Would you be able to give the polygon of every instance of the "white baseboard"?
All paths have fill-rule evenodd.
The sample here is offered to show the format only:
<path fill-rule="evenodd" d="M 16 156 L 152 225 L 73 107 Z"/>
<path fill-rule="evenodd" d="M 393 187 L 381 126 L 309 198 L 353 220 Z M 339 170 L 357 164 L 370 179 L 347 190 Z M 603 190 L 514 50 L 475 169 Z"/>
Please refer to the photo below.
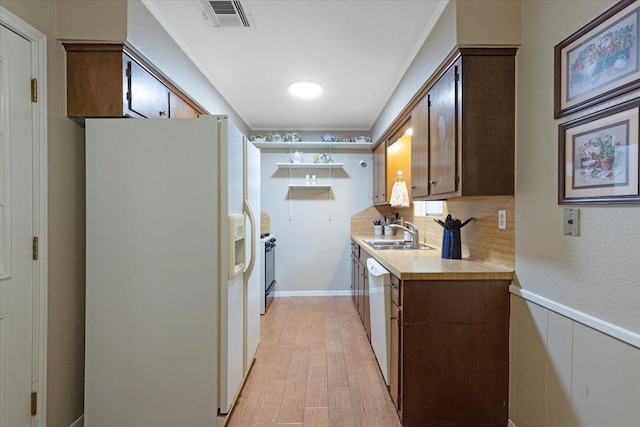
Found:
<path fill-rule="evenodd" d="M 71 425 L 68 427 L 84 427 L 84 416 L 82 415 Z"/>
<path fill-rule="evenodd" d="M 508 423 L 507 427 L 516 427 L 516 425 L 509 419 L 508 418 Z"/>
<path fill-rule="evenodd" d="M 274 293 L 274 297 L 296 297 L 300 296 L 309 297 L 315 297 L 338 296 L 351 296 L 351 290 L 328 290 L 326 291 L 277 291 Z"/>
<path fill-rule="evenodd" d="M 628 330 L 587 314 L 561 304 L 547 298 L 510 284 L 510 292 L 520 297 L 582 324 L 627 343 L 637 348 L 640 348 L 640 334 Z"/>

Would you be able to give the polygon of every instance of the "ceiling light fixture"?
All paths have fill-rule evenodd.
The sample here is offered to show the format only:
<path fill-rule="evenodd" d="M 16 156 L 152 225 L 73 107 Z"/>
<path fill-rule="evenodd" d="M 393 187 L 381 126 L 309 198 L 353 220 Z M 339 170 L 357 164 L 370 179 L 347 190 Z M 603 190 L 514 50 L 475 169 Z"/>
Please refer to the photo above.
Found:
<path fill-rule="evenodd" d="M 302 81 L 291 84 L 288 89 L 290 94 L 296 97 L 305 98 L 311 98 L 319 96 L 323 90 L 319 84 L 312 82 Z"/>

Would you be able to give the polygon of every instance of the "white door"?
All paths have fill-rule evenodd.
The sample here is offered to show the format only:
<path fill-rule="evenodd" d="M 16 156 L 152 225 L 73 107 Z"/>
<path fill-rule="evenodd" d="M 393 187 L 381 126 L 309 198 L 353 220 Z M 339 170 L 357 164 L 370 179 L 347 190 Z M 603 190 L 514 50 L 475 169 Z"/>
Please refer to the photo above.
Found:
<path fill-rule="evenodd" d="M 0 25 L 0 217 L 0 427 L 16 427 L 29 426 L 31 422 L 30 398 L 32 386 L 33 348 L 33 308 L 34 284 L 32 252 L 32 244 L 34 217 L 33 206 L 33 180 L 34 172 L 32 156 L 33 144 L 30 90 L 31 63 L 30 42 Z"/>
<path fill-rule="evenodd" d="M 228 271 L 222 268 L 223 274 L 220 278 L 220 343 L 221 349 L 219 406 L 221 415 L 228 414 L 244 379 L 244 323 L 245 319 L 244 310 L 245 293 L 243 275 L 239 275 L 229 279 Z M 220 134 L 228 136 L 220 141 L 220 159 L 219 168 L 222 175 L 220 187 L 221 195 L 221 216 L 225 216 L 243 213 L 243 137 L 240 131 L 227 120 L 222 120 L 220 124 Z M 225 244 L 223 250 L 229 252 L 229 247 Z M 250 240 L 245 239 L 245 245 Z"/>
<path fill-rule="evenodd" d="M 244 141 L 247 146 L 247 163 L 246 168 L 247 180 L 246 184 L 248 193 L 247 197 L 255 218 L 255 229 L 251 230 L 247 221 L 247 233 L 251 232 L 250 238 L 255 243 L 254 262 L 255 260 L 252 273 L 248 279 L 246 293 L 247 304 L 245 308 L 246 341 L 245 348 L 245 359 L 244 374 L 246 375 L 254 359 L 260 339 L 260 333 L 261 275 L 260 273 L 262 269 L 261 262 L 262 259 L 257 252 L 263 246 L 259 244 L 260 234 L 260 169 L 260 150 L 248 141 Z M 247 245 L 247 260 L 251 258 L 250 249 L 250 245 Z"/>

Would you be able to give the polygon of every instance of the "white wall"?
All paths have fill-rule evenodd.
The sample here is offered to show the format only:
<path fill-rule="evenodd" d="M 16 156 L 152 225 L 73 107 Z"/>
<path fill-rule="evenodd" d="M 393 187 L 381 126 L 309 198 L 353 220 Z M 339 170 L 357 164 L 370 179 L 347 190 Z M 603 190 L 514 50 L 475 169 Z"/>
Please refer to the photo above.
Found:
<path fill-rule="evenodd" d="M 36 0 L 22 0 L 16 1 L 2 0 L 0 4 L 25 21 L 47 35 L 47 81 L 38 83 L 47 87 L 48 200 L 48 300 L 46 425 L 50 427 L 67 427 L 83 413 L 84 352 L 85 251 L 85 203 L 84 132 L 76 123 L 66 118 L 65 73 L 65 53 L 63 47 L 56 37 L 58 26 L 56 22 L 56 3 Z"/>
<path fill-rule="evenodd" d="M 637 251 L 640 246 L 639 206 L 580 206 L 581 234 L 577 238 L 562 234 L 562 206 L 557 205 L 558 155 L 557 125 L 622 100 L 618 100 L 559 120 L 553 120 L 554 62 L 554 46 L 611 6 L 615 1 L 592 1 L 586 2 L 562 1 L 548 2 L 522 1 L 522 46 L 517 55 L 516 237 L 516 284 L 522 297 L 540 302 L 535 304 L 518 297 L 512 297 L 510 418 L 518 426 L 640 426 L 640 265 Z"/>
<path fill-rule="evenodd" d="M 501 45 L 516 46 L 520 44 L 520 14 L 521 2 L 517 0 L 450 0 L 441 2 L 433 17 L 436 21 L 427 23 L 427 27 L 433 27 L 427 38 L 371 129 L 371 134 L 375 141 L 394 120 L 411 99 L 438 68 L 446 57 L 455 47 L 466 46 L 490 46 Z M 499 25 L 491 25 L 495 22 L 499 22 Z"/>
<path fill-rule="evenodd" d="M 640 333 L 640 266 L 638 254 L 640 243 L 640 229 L 637 225 L 640 212 L 639 206 L 580 206 L 581 222 L 581 235 L 577 237 L 564 236 L 562 232 L 563 206 L 557 205 L 557 158 L 558 144 L 557 125 L 577 117 L 575 115 L 559 120 L 553 120 L 553 47 L 616 2 L 598 1 L 582 2 L 579 8 L 571 1 L 545 2 L 524 2 L 523 4 L 523 46 L 517 56 L 518 84 L 516 203 L 516 264 L 517 284 L 524 289 L 635 332 Z"/>
<path fill-rule="evenodd" d="M 289 161 L 289 151 L 268 149 L 261 152 L 262 186 L 262 211 L 270 216 L 270 229 L 277 237 L 276 267 L 277 271 L 276 292 L 305 292 L 325 294 L 338 291 L 347 292 L 350 288 L 350 219 L 352 215 L 371 205 L 372 181 L 372 156 L 370 152 L 334 151 L 333 160 L 344 164 L 344 169 L 333 169 L 332 174 L 332 200 L 328 201 L 328 192 L 323 189 L 292 189 L 292 199 L 288 198 L 289 169 L 277 169 L 276 163 Z M 328 169 L 292 169 L 292 183 L 304 183 L 305 174 L 317 174 L 318 184 L 329 182 L 329 173 Z M 311 154 L 323 150 L 304 150 L 304 162 L 312 162 Z M 363 159 L 368 165 L 363 168 L 358 164 Z"/>
<path fill-rule="evenodd" d="M 514 295 L 511 297 L 511 330 L 516 332 L 511 339 L 510 419 L 518 427 L 565 427 L 640 426 L 640 352 L 638 348 L 595 330 L 558 313 Z"/>
<path fill-rule="evenodd" d="M 441 14 L 432 17 L 438 21 L 429 24 L 434 26 L 432 31 L 419 51 L 379 116 L 374 123 L 371 130 L 371 135 L 374 141 L 382 135 L 386 129 L 394 120 L 411 99 L 434 72 L 449 52 L 455 47 L 456 39 L 456 0 L 447 2 L 442 2 L 437 11 Z"/>
<path fill-rule="evenodd" d="M 240 129 L 243 134 L 249 134 L 250 130 L 243 120 L 204 76 L 155 18 L 143 3 L 139 0 L 127 0 L 127 40 L 181 89 L 212 114 L 224 114 L 229 116 L 234 125 Z"/>

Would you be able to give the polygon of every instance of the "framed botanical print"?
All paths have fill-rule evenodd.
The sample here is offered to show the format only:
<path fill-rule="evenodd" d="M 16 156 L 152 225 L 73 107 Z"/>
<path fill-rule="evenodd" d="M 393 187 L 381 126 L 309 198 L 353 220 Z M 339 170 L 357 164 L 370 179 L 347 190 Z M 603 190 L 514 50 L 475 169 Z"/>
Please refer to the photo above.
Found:
<path fill-rule="evenodd" d="M 555 61 L 554 84 L 555 88 L 554 117 L 558 118 L 640 87 L 640 51 L 638 42 L 640 17 L 640 3 L 636 0 L 623 0 L 611 8 L 563 41 L 555 46 Z"/>
<path fill-rule="evenodd" d="M 631 101 L 579 119 L 559 125 L 559 175 L 558 200 L 559 204 L 582 203 L 640 203 L 638 163 L 639 159 L 638 145 L 640 118 L 640 99 Z"/>

